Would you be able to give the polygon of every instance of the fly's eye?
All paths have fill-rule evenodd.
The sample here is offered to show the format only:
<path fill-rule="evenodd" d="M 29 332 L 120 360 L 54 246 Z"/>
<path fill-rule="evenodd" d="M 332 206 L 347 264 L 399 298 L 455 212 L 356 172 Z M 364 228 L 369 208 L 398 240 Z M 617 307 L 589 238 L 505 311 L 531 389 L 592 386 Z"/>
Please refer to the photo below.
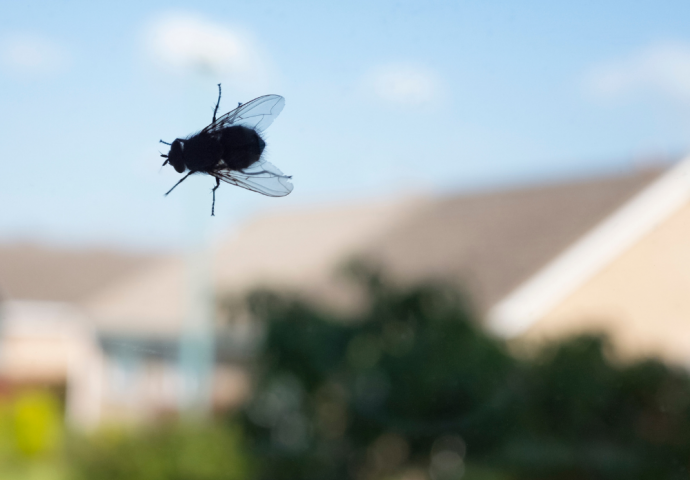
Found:
<path fill-rule="evenodd" d="M 185 164 L 183 156 L 183 150 L 182 143 L 176 140 L 172 145 L 170 150 L 168 159 L 170 164 L 174 167 L 177 172 L 180 173 L 184 172 L 185 168 Z"/>

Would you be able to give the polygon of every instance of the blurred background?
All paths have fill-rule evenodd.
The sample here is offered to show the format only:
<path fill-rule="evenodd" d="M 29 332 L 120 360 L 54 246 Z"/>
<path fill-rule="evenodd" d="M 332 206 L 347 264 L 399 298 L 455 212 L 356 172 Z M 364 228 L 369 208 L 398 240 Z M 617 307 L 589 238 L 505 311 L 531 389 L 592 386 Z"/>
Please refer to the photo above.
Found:
<path fill-rule="evenodd" d="M 690 127 L 690 6 L 684 2 L 507 2 L 397 1 L 332 3 L 263 1 L 99 2 L 5 1 L 0 27 L 0 479 L 35 480 L 395 479 L 404 480 L 615 479 L 683 479 L 690 475 L 690 161 L 686 157 Z M 285 198 L 271 198 L 225 184 L 217 191 L 216 217 L 210 217 L 212 178 L 194 175 L 167 197 L 163 195 L 181 176 L 160 161 L 167 143 L 198 131 L 211 122 L 219 82 L 224 87 L 219 114 L 266 93 L 285 96 L 286 108 L 266 132 L 266 158 L 294 179 L 295 190 Z"/>

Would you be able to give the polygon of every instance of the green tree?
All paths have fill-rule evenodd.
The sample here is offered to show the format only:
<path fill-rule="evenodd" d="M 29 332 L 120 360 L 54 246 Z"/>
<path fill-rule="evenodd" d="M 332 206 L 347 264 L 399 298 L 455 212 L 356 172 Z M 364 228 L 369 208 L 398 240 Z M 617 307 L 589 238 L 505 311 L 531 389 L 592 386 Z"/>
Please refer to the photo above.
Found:
<path fill-rule="evenodd" d="M 465 299 L 446 286 L 432 283 L 403 288 L 390 285 L 379 274 L 360 275 L 368 297 L 367 307 L 351 317 L 335 315 L 290 295 L 264 291 L 253 294 L 248 301 L 254 316 L 266 324 L 266 337 L 255 364 L 255 393 L 242 414 L 253 454 L 261 459 L 258 473 L 261 480 L 316 480 L 402 478 L 407 470 L 421 472 L 435 480 L 468 479 L 687 479 L 690 456 L 690 382 L 686 373 L 652 361 L 618 367 L 605 359 L 605 339 L 585 337 L 554 345 L 530 361 L 511 358 L 501 342 L 485 334 Z"/>
<path fill-rule="evenodd" d="M 465 443 L 471 446 L 473 455 L 480 458 L 496 451 L 513 428 L 513 391 L 521 369 L 499 343 L 487 337 L 477 325 L 466 301 L 453 290 L 438 284 L 427 284 L 405 289 L 390 288 L 377 274 L 362 277 L 368 296 L 368 308 L 352 318 L 337 318 L 295 298 L 268 292 L 257 292 L 249 300 L 254 315 L 267 323 L 267 333 L 263 349 L 257 361 L 257 389 L 245 412 L 245 419 L 255 453 L 265 458 L 261 479 L 330 479 L 364 477 L 376 478 L 396 474 L 413 465 L 428 465 L 435 444 L 439 449 L 438 458 L 448 460 L 446 468 L 459 475 L 464 468 Z"/>

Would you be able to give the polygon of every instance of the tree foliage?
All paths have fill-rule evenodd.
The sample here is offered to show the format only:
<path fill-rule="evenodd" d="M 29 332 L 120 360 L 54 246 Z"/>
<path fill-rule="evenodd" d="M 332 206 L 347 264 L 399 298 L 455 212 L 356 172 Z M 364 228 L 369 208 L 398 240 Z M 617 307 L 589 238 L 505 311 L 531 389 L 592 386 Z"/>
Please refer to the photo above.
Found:
<path fill-rule="evenodd" d="M 248 299 L 254 316 L 266 324 L 266 337 L 255 366 L 255 391 L 242 416 L 253 454 L 261 459 L 258 478 L 276 480 L 412 478 L 455 479 L 687 479 L 690 456 L 690 381 L 685 373 L 652 361 L 625 366 L 612 365 L 605 356 L 605 339 L 586 336 L 553 346 L 532 360 L 518 360 L 508 354 L 502 343 L 484 333 L 465 300 L 446 286 L 431 283 L 407 288 L 395 287 L 373 273 L 360 277 L 368 295 L 368 308 L 348 318 L 327 313 L 294 296 L 258 291 Z"/>

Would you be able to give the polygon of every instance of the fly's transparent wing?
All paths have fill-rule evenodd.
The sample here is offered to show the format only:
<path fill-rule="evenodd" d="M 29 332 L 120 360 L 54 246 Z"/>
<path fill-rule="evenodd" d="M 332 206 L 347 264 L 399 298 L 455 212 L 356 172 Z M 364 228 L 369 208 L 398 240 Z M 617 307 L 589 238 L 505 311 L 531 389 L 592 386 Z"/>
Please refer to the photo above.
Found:
<path fill-rule="evenodd" d="M 276 167 L 265 160 L 261 159 L 242 171 L 228 170 L 221 170 L 211 173 L 215 177 L 227 183 L 241 187 L 267 196 L 280 197 L 288 195 L 294 188 L 290 180 L 292 176 L 286 176 Z"/>
<path fill-rule="evenodd" d="M 250 101 L 227 113 L 205 128 L 202 132 L 213 133 L 230 126 L 239 125 L 254 129 L 261 132 L 267 128 L 279 114 L 284 107 L 285 101 L 283 97 L 278 95 L 266 95 Z"/>

